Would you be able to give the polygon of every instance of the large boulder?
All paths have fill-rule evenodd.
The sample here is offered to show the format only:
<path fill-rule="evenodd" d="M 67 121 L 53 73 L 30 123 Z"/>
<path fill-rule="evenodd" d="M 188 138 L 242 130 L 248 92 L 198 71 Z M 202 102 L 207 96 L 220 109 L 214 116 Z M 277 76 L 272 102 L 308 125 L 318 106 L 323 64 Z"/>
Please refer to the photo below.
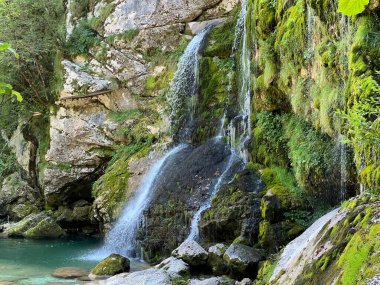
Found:
<path fill-rule="evenodd" d="M 188 264 L 183 261 L 183 260 L 172 257 L 169 257 L 156 266 L 156 268 L 161 268 L 167 272 L 171 277 L 183 276 L 187 276 L 190 272 L 190 268 Z"/>
<path fill-rule="evenodd" d="M 181 259 L 187 263 L 191 266 L 197 267 L 206 264 L 208 258 L 208 254 L 206 250 L 201 247 L 197 242 L 193 241 L 186 241 L 183 243 L 176 249 L 172 252 L 172 256 Z"/>
<path fill-rule="evenodd" d="M 21 175 L 18 173 L 14 173 L 9 176 L 5 178 L 2 185 L 0 189 L 0 217 L 5 217 L 9 216 L 11 220 L 18 221 L 31 214 L 39 212 L 39 209 L 41 205 L 40 199 L 40 195 L 34 188 L 30 187 L 26 181 L 22 179 Z"/>
<path fill-rule="evenodd" d="M 32 214 L 28 216 L 19 222 L 10 226 L 10 227 L 6 229 L 6 234 L 10 237 L 20 237 L 40 239 L 41 238 L 59 238 L 65 235 L 64 231 L 57 223 L 53 218 L 48 215 L 44 213 L 40 213 L 38 214 Z"/>
<path fill-rule="evenodd" d="M 223 257 L 227 265 L 231 270 L 234 275 L 241 276 L 253 277 L 257 274 L 257 270 L 259 262 L 261 261 L 263 257 L 262 252 L 258 250 L 248 246 L 241 244 L 232 244 L 225 253 Z"/>
<path fill-rule="evenodd" d="M 91 274 L 99 276 L 111 276 L 129 271 L 130 269 L 130 261 L 129 259 L 118 254 L 113 254 L 103 260 L 98 264 L 97 263 L 96 267 L 91 270 Z"/>
<path fill-rule="evenodd" d="M 215 245 L 210 247 L 208 251 L 209 259 L 208 257 L 208 262 L 210 265 L 214 274 L 218 275 L 222 275 L 227 274 L 227 267 L 224 261 L 223 256 L 227 249 L 227 247 L 223 244 L 217 244 Z"/>

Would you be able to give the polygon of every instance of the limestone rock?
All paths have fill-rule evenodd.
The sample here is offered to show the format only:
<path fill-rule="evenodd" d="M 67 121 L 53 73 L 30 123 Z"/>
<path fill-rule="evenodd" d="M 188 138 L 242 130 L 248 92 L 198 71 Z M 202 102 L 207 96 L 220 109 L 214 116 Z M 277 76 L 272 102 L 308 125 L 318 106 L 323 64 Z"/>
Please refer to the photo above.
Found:
<path fill-rule="evenodd" d="M 208 258 L 208 254 L 197 242 L 193 241 L 186 241 L 183 243 L 176 249 L 172 252 L 172 256 L 176 257 L 183 260 L 191 266 L 198 266 L 206 264 L 206 262 Z"/>
<path fill-rule="evenodd" d="M 237 275 L 250 276 L 254 276 L 257 272 L 257 268 L 258 264 L 262 259 L 262 253 L 258 250 L 242 244 L 232 244 L 225 253 L 223 257 L 226 263 L 232 271 L 234 273 Z"/>
<path fill-rule="evenodd" d="M 72 267 L 63 267 L 55 270 L 52 274 L 52 276 L 59 278 L 69 279 L 73 278 L 77 278 L 82 277 L 88 275 L 88 270 L 82 268 Z"/>
<path fill-rule="evenodd" d="M 91 272 L 93 275 L 102 276 L 111 276 L 129 271 L 130 269 L 130 261 L 129 259 L 118 254 L 113 254 L 103 260 L 92 269 Z"/>
<path fill-rule="evenodd" d="M 11 226 L 10 228 L 6 229 L 6 234 L 11 237 L 22 237 L 39 239 L 40 238 L 57 238 L 62 237 L 65 233 L 63 229 L 56 223 L 54 219 L 44 213 L 40 213 L 38 214 L 32 214 L 28 216 L 19 222 Z"/>
<path fill-rule="evenodd" d="M 222 275 L 227 273 L 227 267 L 223 259 L 223 256 L 227 248 L 224 244 L 217 244 L 215 245 L 210 247 L 208 251 L 209 259 L 208 257 L 208 262 L 210 265 L 212 269 L 214 274 L 218 275 Z"/>
<path fill-rule="evenodd" d="M 225 19 L 221 18 L 219 19 L 215 19 L 206 21 L 198 22 L 190 22 L 186 24 L 186 32 L 190 34 L 195 35 L 202 31 L 204 29 L 209 26 L 214 26 L 219 25 L 225 22 Z"/>
<path fill-rule="evenodd" d="M 95 282 L 87 283 L 87 285 L 146 285 L 172 285 L 172 283 L 169 274 L 165 270 L 159 269 L 146 269 L 148 270 L 139 271 L 128 274 L 120 274 L 103 281 L 99 281 Z"/>
<path fill-rule="evenodd" d="M 19 173 L 14 173 L 9 176 L 5 178 L 2 185 L 0 189 L 0 216 L 9 216 L 13 220 L 18 221 L 22 219 L 32 213 L 37 213 L 41 204 L 39 197 L 39 193 L 28 185 L 27 181 L 23 180 Z"/>
<path fill-rule="evenodd" d="M 189 265 L 182 260 L 173 257 L 169 257 L 156 266 L 156 268 L 161 268 L 167 272 L 171 277 L 182 276 L 189 274 L 189 269 L 190 271 Z"/>
<path fill-rule="evenodd" d="M 119 34 L 126 31 L 136 29 L 143 29 L 186 22 L 190 21 L 200 16 L 203 11 L 214 6 L 222 0 L 199 0 L 191 1 L 180 0 L 170 1 L 148 0 L 132 0 L 130 1 L 121 1 L 117 6 L 114 11 L 107 19 L 104 26 L 106 36 L 113 34 Z"/>
<path fill-rule="evenodd" d="M 191 285 L 234 285 L 235 283 L 234 281 L 225 279 L 226 278 L 220 277 L 213 277 L 211 278 L 210 278 L 202 280 L 194 279 L 190 280 L 188 284 Z"/>
<path fill-rule="evenodd" d="M 69 95 L 73 95 L 79 93 L 96 92 L 110 89 L 111 85 L 110 81 L 91 75 L 84 71 L 83 71 L 81 67 L 65 59 L 62 63 L 64 67 L 65 71 L 65 77 L 64 90 L 65 94 Z"/>

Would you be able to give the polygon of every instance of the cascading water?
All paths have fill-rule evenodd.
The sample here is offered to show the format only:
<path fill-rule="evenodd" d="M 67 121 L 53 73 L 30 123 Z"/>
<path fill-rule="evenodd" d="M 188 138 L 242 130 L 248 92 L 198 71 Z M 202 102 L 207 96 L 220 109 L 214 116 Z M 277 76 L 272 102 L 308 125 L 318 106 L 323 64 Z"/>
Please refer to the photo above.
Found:
<path fill-rule="evenodd" d="M 242 0 L 242 6 L 237 23 L 235 32 L 234 53 L 241 48 L 241 52 L 239 64 L 241 78 L 239 94 L 239 108 L 237 116 L 231 120 L 227 128 L 228 141 L 231 147 L 237 149 L 239 155 L 246 164 L 248 161 L 247 145 L 251 138 L 251 74 L 250 51 L 251 48 L 249 40 L 247 19 L 248 13 L 248 0 Z"/>
<path fill-rule="evenodd" d="M 181 144 L 170 151 L 161 159 L 155 164 L 144 179 L 135 196 L 125 207 L 122 214 L 106 237 L 103 248 L 94 253 L 89 254 L 86 258 L 99 260 L 112 253 L 117 253 L 131 257 L 138 255 L 138 246 L 135 238 L 143 212 L 149 205 L 151 201 L 156 182 L 164 166 L 182 150 L 186 147 L 186 144 Z M 192 127 L 197 99 L 197 93 L 199 77 L 199 64 L 200 52 L 207 34 L 211 26 L 206 28 L 193 38 L 186 49 L 178 64 L 177 71 L 172 82 L 169 98 L 172 109 L 171 120 L 173 124 L 183 125 L 179 133 L 179 142 L 186 142 L 190 140 Z"/>
<path fill-rule="evenodd" d="M 346 143 L 344 143 L 345 138 L 343 135 L 339 135 L 338 141 L 338 145 L 340 161 L 340 197 L 341 201 L 344 201 L 347 197 L 347 182 L 348 178 L 347 159 L 347 147 Z"/>
<path fill-rule="evenodd" d="M 226 118 L 226 114 L 222 116 L 220 129 L 214 139 L 221 140 L 223 135 L 227 135 L 231 151 L 229 160 L 223 172 L 213 187 L 210 196 L 204 204 L 199 209 L 195 214 L 191 223 L 190 233 L 186 240 L 199 240 L 199 223 L 203 212 L 211 207 L 211 202 L 223 185 L 231 180 L 233 166 L 240 163 L 242 159 L 245 165 L 248 161 L 247 145 L 251 138 L 251 75 L 250 52 L 250 47 L 249 43 L 247 19 L 248 13 L 248 0 L 242 0 L 242 6 L 237 23 L 235 33 L 235 40 L 233 48 L 235 52 L 241 47 L 240 66 L 241 81 L 239 97 L 239 108 L 238 115 L 231 120 L 225 131 L 224 126 Z"/>
<path fill-rule="evenodd" d="M 178 132 L 178 140 L 182 142 L 189 142 L 191 138 L 191 134 L 194 123 L 194 119 L 195 109 L 198 101 L 199 69 L 200 53 L 207 35 L 212 26 L 210 25 L 204 29 L 194 37 L 187 47 L 178 64 L 177 70 L 173 78 L 168 98 L 172 111 L 170 118 L 172 127 L 174 127 Z"/>
<path fill-rule="evenodd" d="M 181 144 L 168 152 L 153 166 L 144 178 L 142 183 L 136 193 L 136 196 L 128 202 L 121 215 L 107 236 L 103 248 L 87 256 L 88 259 L 94 259 L 99 260 L 113 253 L 117 253 L 131 257 L 134 257 L 138 255 L 135 237 L 139 222 L 143 212 L 151 202 L 153 192 L 156 180 L 160 175 L 162 168 L 178 153 L 186 147 L 186 144 Z"/>
<path fill-rule="evenodd" d="M 211 203 L 213 199 L 219 191 L 224 184 L 229 182 L 233 173 L 231 173 L 232 167 L 237 163 L 239 163 L 240 159 L 238 155 L 233 151 L 232 152 L 228 162 L 226 166 L 224 171 L 218 179 L 216 184 L 214 186 L 210 196 L 207 200 L 199 209 L 195 214 L 192 220 L 191 225 L 190 232 L 186 240 L 199 240 L 199 222 L 201 218 L 202 213 L 211 207 Z M 219 139 L 218 137 L 214 139 Z"/>

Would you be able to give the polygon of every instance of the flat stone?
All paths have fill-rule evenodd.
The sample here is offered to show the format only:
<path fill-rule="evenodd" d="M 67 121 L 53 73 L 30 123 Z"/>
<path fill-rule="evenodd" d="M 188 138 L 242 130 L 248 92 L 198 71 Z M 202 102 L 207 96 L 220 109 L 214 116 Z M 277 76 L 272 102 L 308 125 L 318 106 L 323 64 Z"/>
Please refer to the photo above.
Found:
<path fill-rule="evenodd" d="M 55 270 L 52 274 L 52 276 L 59 278 L 69 279 L 73 278 L 77 278 L 87 276 L 89 273 L 89 271 L 85 269 L 76 267 L 63 267 Z"/>

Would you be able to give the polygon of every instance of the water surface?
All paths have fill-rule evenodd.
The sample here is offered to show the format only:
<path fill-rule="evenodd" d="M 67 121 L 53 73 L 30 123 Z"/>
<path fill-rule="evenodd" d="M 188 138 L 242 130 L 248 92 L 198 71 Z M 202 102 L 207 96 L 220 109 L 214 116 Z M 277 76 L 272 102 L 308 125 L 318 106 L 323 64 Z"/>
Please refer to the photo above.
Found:
<path fill-rule="evenodd" d="M 68 239 L 62 240 L 36 240 L 14 239 L 4 239 L 0 238 L 0 285 L 5 284 L 26 285 L 37 285 L 66 283 L 81 284 L 72 280 L 68 280 L 53 278 L 50 274 L 56 269 L 62 267 L 78 267 L 88 269 L 93 268 L 99 260 L 89 260 L 81 259 L 81 257 L 90 251 L 98 248 L 101 244 L 101 240 L 91 239 L 80 239 L 72 240 Z M 143 266 L 142 262 L 132 261 L 132 270 L 136 270 Z"/>

